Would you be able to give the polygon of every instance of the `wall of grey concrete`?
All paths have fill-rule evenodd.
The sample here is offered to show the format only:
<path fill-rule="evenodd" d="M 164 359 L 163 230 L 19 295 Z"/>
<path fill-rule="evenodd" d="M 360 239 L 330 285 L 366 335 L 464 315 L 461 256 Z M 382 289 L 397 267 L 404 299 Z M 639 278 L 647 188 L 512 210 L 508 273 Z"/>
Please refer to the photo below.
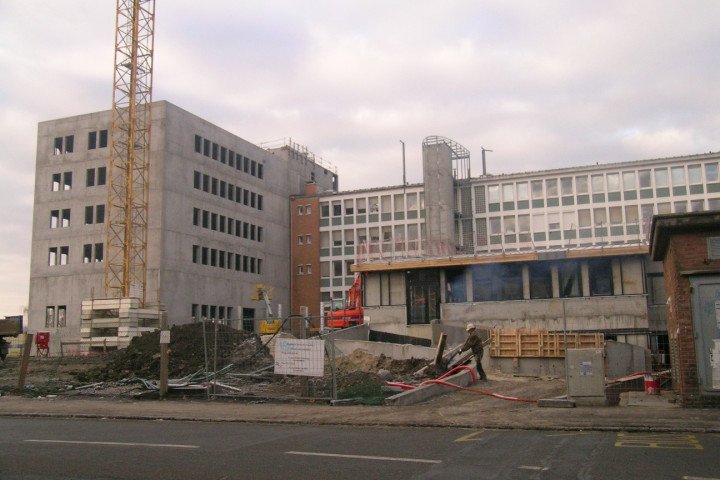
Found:
<path fill-rule="evenodd" d="M 512 374 L 512 373 L 525 376 L 550 376 L 563 377 L 565 374 L 565 362 L 563 358 L 518 358 L 518 359 L 499 357 L 491 357 L 487 354 L 483 359 L 483 366 L 486 372 L 492 375 L 492 371 L 495 370 L 505 373 Z"/>
<path fill-rule="evenodd" d="M 342 329 L 338 329 L 331 331 L 326 331 L 322 336 L 327 339 L 355 341 L 369 341 L 369 334 L 370 330 L 366 324 L 359 325 Z"/>
<path fill-rule="evenodd" d="M 431 249 L 433 244 L 440 243 L 451 246 L 455 246 L 454 211 L 454 196 L 452 166 L 452 152 L 449 146 L 443 143 L 428 145 L 423 145 L 423 180 L 425 189 L 426 231 L 426 239 Z"/>
<path fill-rule="evenodd" d="M 624 343 L 612 341 L 606 341 L 605 346 L 606 361 L 605 362 L 605 373 L 608 378 L 616 379 L 636 373 L 651 370 L 651 360 L 650 351 L 646 348 L 640 346 Z"/>
<path fill-rule="evenodd" d="M 86 173 L 88 169 L 107 165 L 109 160 L 109 148 L 88 149 L 88 133 L 110 128 L 110 111 L 82 115 L 39 123 L 37 140 L 30 275 L 30 283 L 27 324 L 29 332 L 45 331 L 50 332 L 52 355 L 59 350 L 60 341 L 77 340 L 79 334 L 81 301 L 86 298 L 104 296 L 104 263 L 82 263 L 83 244 L 105 244 L 106 238 L 105 223 L 84 224 L 85 207 L 107 204 L 107 186 L 86 187 Z M 59 328 L 55 322 L 50 328 L 45 325 L 47 307 L 66 309 L 65 326 Z M 65 265 L 49 265 L 49 248 L 68 247 L 69 256 Z M 51 228 L 51 214 L 52 210 L 70 210 L 70 225 Z M 53 174 L 72 175 L 71 188 L 52 191 Z M 73 136 L 73 152 L 62 151 L 54 154 L 54 139 L 61 136 L 64 142 L 67 136 Z"/>
<path fill-rule="evenodd" d="M 407 344 L 398 344 L 352 340 L 343 340 L 339 339 L 335 341 L 336 349 L 344 355 L 349 355 L 353 352 L 358 349 L 362 350 L 376 356 L 384 355 L 390 358 L 400 360 L 415 358 L 420 359 L 432 360 L 435 356 L 436 349 L 429 347 L 425 347 Z"/>
<path fill-rule="evenodd" d="M 407 325 L 406 306 L 397 306 L 364 307 L 365 316 L 369 317 L 369 325 L 372 330 L 399 335 L 406 335 L 421 338 L 432 339 L 432 329 L 430 324 Z"/>
<path fill-rule="evenodd" d="M 242 307 L 255 309 L 255 318 L 265 317 L 265 303 L 251 300 L 259 283 L 273 287 L 273 310 L 280 304 L 289 312 L 289 195 L 303 192 L 304 185 L 313 175 L 322 190 L 332 188 L 336 175 L 306 160 L 275 154 L 252 144 L 170 103 L 161 101 L 153 104 L 149 186 L 147 304 L 161 302 L 166 306 L 169 323 L 190 323 L 193 304 L 232 308 L 235 319 L 241 315 Z M 104 262 L 82 263 L 83 244 L 106 244 L 106 221 L 89 224 L 84 223 L 85 206 L 106 205 L 110 171 L 105 185 L 85 186 L 86 170 L 109 166 L 109 147 L 88 149 L 88 133 L 111 129 L 110 110 L 40 123 L 38 127 L 28 332 L 51 331 L 51 351 L 59 350 L 59 340 L 77 340 L 79 336 L 81 303 L 83 299 L 104 297 Z M 193 263 L 193 245 L 262 259 L 262 273 L 252 273 Z M 195 208 L 263 227 L 263 241 L 255 241 L 192 224 Z M 261 210 L 194 188 L 195 171 L 262 195 L 264 205 Z M 246 173 L 195 151 L 195 135 L 264 165 L 263 179 Z M 45 328 L 45 311 L 48 306 L 66 308 L 66 327 Z M 69 253 L 67 265 L 48 266 L 48 249 L 67 245 Z M 50 229 L 50 212 L 55 209 L 71 211 L 70 226 Z M 53 155 L 54 138 L 70 136 L 74 138 L 73 152 Z M 72 189 L 51 191 L 53 174 L 72 173 Z"/>
<path fill-rule="evenodd" d="M 543 328 L 552 331 L 562 331 L 565 323 L 568 331 L 588 330 L 627 329 L 648 328 L 646 296 L 642 295 L 631 296 L 599 297 L 535 300 L 471 303 L 441 304 L 442 322 L 451 324 L 469 322 L 489 328 Z M 566 309 L 563 315 L 563 303 Z"/>

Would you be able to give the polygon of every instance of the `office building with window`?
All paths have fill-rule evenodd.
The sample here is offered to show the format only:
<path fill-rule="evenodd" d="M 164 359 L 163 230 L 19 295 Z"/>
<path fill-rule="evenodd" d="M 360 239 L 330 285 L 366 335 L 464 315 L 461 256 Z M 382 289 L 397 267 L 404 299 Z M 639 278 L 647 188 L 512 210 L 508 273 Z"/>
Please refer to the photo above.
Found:
<path fill-rule="evenodd" d="M 291 229 L 299 245 L 307 230 L 319 237 L 317 257 L 310 274 L 299 269 L 311 260 L 299 261 L 294 281 L 303 283 L 305 291 L 318 290 L 322 303 L 345 295 L 356 272 L 363 275 L 365 313 L 373 330 L 430 339 L 432 320 L 459 326 L 471 321 L 487 327 L 512 328 L 540 328 L 604 333 L 607 338 L 650 347 L 657 355 L 668 354 L 662 267 L 648 257 L 649 228 L 653 215 L 720 209 L 719 153 L 498 175 L 470 176 L 468 150 L 450 139 L 430 136 L 423 141 L 423 184 L 343 192 L 317 192 L 292 199 L 297 204 L 318 203 L 317 223 Z M 300 215 L 299 208 L 291 208 L 291 215 Z"/>

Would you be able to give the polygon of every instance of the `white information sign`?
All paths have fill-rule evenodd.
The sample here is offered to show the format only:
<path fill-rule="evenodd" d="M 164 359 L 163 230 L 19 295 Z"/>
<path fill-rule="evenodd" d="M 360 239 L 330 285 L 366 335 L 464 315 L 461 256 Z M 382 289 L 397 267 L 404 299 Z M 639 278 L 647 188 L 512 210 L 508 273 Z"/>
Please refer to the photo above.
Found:
<path fill-rule="evenodd" d="M 161 330 L 160 333 L 160 344 L 169 344 L 170 342 L 170 331 L 168 330 Z"/>
<path fill-rule="evenodd" d="M 324 372 L 324 340 L 282 339 L 276 340 L 274 356 L 275 357 L 274 372 L 276 374 L 307 376 L 323 376 Z"/>

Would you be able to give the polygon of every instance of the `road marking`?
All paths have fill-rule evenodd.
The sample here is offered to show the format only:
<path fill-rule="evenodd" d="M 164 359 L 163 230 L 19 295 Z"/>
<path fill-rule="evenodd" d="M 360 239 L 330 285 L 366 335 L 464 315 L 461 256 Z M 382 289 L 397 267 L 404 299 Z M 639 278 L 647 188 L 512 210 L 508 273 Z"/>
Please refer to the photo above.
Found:
<path fill-rule="evenodd" d="M 642 433 L 638 434 L 628 433 L 619 433 L 615 445 L 617 447 L 650 448 L 680 449 L 697 450 L 705 449 L 693 434 L 652 434 Z"/>
<path fill-rule="evenodd" d="M 369 460 L 397 461 L 402 462 L 430 463 L 435 464 L 442 463 L 442 460 L 418 459 L 411 458 L 393 457 L 370 456 L 358 455 L 338 454 L 326 453 L 293 451 L 287 451 L 285 454 L 329 457 L 349 458 Z"/>
<path fill-rule="evenodd" d="M 720 479 L 716 478 L 705 477 L 685 476 L 683 476 L 682 479 L 685 480 L 720 480 Z"/>
<path fill-rule="evenodd" d="M 532 466 L 528 466 L 522 465 L 517 468 L 522 469 L 538 471 L 544 471 L 548 470 L 548 467 Z"/>
<path fill-rule="evenodd" d="M 172 448 L 184 448 L 188 449 L 201 448 L 196 445 L 163 444 L 139 443 L 111 442 L 85 441 L 48 440 L 36 439 L 29 439 L 24 442 L 38 443 L 70 444 L 94 445 L 113 446 L 134 446 L 149 447 Z"/>
<path fill-rule="evenodd" d="M 475 441 L 479 441 L 483 440 L 479 438 L 473 438 L 483 433 L 484 431 L 485 430 L 481 430 L 469 434 L 454 440 L 454 442 Z"/>
<path fill-rule="evenodd" d="M 583 435 L 587 435 L 593 433 L 591 432 L 570 432 L 566 433 L 556 434 L 551 434 L 545 435 L 548 437 L 572 436 Z"/>

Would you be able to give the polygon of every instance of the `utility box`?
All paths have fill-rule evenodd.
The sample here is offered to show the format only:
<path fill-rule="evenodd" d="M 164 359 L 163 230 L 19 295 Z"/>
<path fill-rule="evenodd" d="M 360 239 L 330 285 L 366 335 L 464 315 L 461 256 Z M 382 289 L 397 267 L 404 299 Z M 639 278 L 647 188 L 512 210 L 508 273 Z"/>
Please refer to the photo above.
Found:
<path fill-rule="evenodd" d="M 712 388 L 720 391 L 720 339 L 713 339 L 714 344 L 714 348 L 710 354 L 710 361 L 712 369 Z"/>
<path fill-rule="evenodd" d="M 605 384 L 604 349 L 568 349 L 567 354 L 568 382 L 568 389 L 569 397 L 576 401 L 577 405 L 606 405 Z"/>

